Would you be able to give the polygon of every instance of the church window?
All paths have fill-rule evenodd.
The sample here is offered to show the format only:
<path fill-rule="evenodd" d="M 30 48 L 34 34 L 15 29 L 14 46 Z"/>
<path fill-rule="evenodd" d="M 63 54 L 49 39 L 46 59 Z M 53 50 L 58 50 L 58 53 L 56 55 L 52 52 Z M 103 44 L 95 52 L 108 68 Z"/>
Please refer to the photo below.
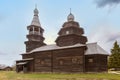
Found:
<path fill-rule="evenodd" d="M 93 61 L 93 59 L 91 58 L 87 60 L 89 61 L 87 62 L 92 63 Z"/>
<path fill-rule="evenodd" d="M 39 29 L 37 28 L 35 28 L 35 31 L 39 31 Z"/>
<path fill-rule="evenodd" d="M 82 56 L 77 56 L 72 58 L 72 63 L 75 64 L 83 64 L 83 61 Z"/>
<path fill-rule="evenodd" d="M 66 34 L 69 34 L 71 32 L 67 31 L 66 30 Z"/>
<path fill-rule="evenodd" d="M 30 28 L 30 31 L 33 31 L 33 28 Z"/>
<path fill-rule="evenodd" d="M 77 63 L 77 58 L 72 58 L 72 63 Z"/>
<path fill-rule="evenodd" d="M 61 65 L 63 65 L 63 60 L 60 60 L 59 63 Z"/>
<path fill-rule="evenodd" d="M 84 62 L 82 60 L 78 60 L 78 64 L 82 64 Z"/>

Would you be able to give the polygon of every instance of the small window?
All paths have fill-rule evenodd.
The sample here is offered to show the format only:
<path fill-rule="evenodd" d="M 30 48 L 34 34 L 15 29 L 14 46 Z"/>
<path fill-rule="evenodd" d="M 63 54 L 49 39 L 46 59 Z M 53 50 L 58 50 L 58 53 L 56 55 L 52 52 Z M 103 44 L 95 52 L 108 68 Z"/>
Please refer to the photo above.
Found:
<path fill-rule="evenodd" d="M 30 31 L 33 31 L 33 28 L 30 28 Z"/>
<path fill-rule="evenodd" d="M 63 65 L 63 60 L 60 60 L 59 63 L 61 65 Z"/>
<path fill-rule="evenodd" d="M 93 59 L 88 59 L 88 62 L 91 63 L 93 62 Z"/>
<path fill-rule="evenodd" d="M 72 58 L 72 63 L 77 63 L 77 58 Z"/>
<path fill-rule="evenodd" d="M 82 60 L 78 60 L 78 64 L 83 64 L 83 61 Z"/>
<path fill-rule="evenodd" d="M 66 31 L 66 34 L 69 34 L 69 31 Z"/>
<path fill-rule="evenodd" d="M 34 28 L 34 31 L 39 31 L 39 29 L 38 28 Z"/>

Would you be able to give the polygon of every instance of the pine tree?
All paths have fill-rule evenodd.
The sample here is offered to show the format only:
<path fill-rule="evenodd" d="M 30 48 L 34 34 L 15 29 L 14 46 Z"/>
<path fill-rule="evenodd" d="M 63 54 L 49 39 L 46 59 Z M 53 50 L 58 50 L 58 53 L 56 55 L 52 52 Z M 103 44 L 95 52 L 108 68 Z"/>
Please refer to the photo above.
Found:
<path fill-rule="evenodd" d="M 114 69 L 120 68 L 120 48 L 117 42 L 118 41 L 115 41 L 114 46 L 111 50 L 111 55 L 110 55 L 108 64 L 109 68 L 116 68 Z"/>

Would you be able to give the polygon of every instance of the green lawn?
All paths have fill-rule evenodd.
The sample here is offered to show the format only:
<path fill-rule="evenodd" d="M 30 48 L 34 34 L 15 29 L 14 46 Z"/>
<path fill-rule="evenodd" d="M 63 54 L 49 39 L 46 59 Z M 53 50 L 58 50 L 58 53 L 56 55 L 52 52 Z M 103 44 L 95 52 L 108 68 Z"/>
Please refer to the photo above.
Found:
<path fill-rule="evenodd" d="M 88 74 L 83 73 L 79 74 L 62 74 L 52 73 L 54 74 L 50 73 L 30 73 L 32 74 L 28 73 L 30 74 L 25 74 L 21 73 L 17 74 L 16 72 L 9 71 L 11 72 L 5 71 L 0 71 L 0 80 L 120 80 L 120 74 L 116 74 L 106 73 L 88 73 L 90 74 L 86 73 Z"/>

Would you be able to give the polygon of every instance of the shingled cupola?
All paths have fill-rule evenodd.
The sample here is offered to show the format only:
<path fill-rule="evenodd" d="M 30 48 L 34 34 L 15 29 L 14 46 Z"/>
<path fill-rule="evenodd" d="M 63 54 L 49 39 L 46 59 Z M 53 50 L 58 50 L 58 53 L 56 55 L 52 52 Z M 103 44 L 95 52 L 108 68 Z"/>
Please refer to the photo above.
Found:
<path fill-rule="evenodd" d="M 34 49 L 42 46 L 45 45 L 44 40 L 45 38 L 43 36 L 44 29 L 42 28 L 39 20 L 39 15 L 38 17 L 39 12 L 37 8 L 34 9 L 34 14 L 33 19 L 30 25 L 26 27 L 28 28 L 27 29 L 29 32 L 27 36 L 26 36 L 28 39 L 28 41 L 25 41 L 26 47 L 26 52 L 28 52 Z"/>
<path fill-rule="evenodd" d="M 84 34 L 84 32 L 83 28 L 81 28 L 78 22 L 74 21 L 75 18 L 73 14 L 70 12 L 70 13 L 67 17 L 67 22 L 64 23 L 62 27 L 58 33 L 59 36 L 57 37 L 56 41 L 55 41 L 57 45 L 62 47 L 63 46 L 68 46 L 73 45 L 78 43 L 82 44 L 86 44 L 87 40 L 87 37 L 82 35 Z"/>

